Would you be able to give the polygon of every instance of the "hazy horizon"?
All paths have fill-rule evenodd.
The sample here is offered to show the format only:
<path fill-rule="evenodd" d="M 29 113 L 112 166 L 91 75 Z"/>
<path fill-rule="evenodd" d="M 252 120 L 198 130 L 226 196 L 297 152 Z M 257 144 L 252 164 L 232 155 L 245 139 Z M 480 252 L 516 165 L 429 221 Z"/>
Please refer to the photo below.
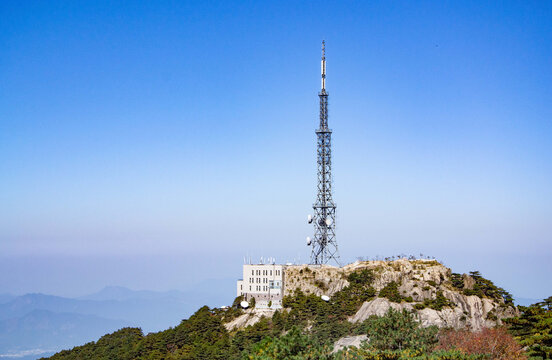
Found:
<path fill-rule="evenodd" d="M 329 125 L 332 129 L 334 196 L 337 206 L 337 239 L 343 264 L 363 258 L 421 253 L 435 257 L 456 272 L 477 271 L 520 298 L 543 298 L 552 295 L 552 121 L 552 2 L 377 2 L 364 3 L 328 2 L 142 2 L 120 3 L 55 1 L 0 3 L 0 45 L 0 293 L 40 292 L 66 296 L 81 296 L 111 285 L 154 290 L 184 289 L 206 279 L 239 279 L 244 256 L 273 256 L 280 262 L 308 260 L 310 254 L 304 238 L 314 231 L 306 221 L 316 194 L 316 142 L 321 40 L 326 39 Z"/>

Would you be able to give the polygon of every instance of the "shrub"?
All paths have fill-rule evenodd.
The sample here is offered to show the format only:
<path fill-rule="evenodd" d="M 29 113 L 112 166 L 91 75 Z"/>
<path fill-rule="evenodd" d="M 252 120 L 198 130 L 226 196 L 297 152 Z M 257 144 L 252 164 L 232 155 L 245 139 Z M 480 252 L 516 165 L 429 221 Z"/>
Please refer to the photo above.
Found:
<path fill-rule="evenodd" d="M 507 331 L 505 328 L 485 328 L 479 332 L 471 332 L 467 330 L 445 330 L 439 336 L 439 342 L 436 349 L 443 350 L 458 350 L 466 354 L 488 354 L 493 360 L 519 360 L 527 358 L 521 347 Z"/>
<path fill-rule="evenodd" d="M 494 309 L 490 311 L 489 311 L 486 316 L 486 319 L 494 321 L 497 321 L 498 319 L 496 314 L 495 313 Z"/>
<path fill-rule="evenodd" d="M 351 348 L 337 353 L 335 359 L 340 360 L 348 359 L 355 360 L 434 360 L 490 360 L 488 355 L 468 355 L 456 350 L 446 351 L 437 351 L 429 354 L 419 351 L 405 350 L 401 351 L 397 350 L 393 351 L 387 350 L 361 349 Z"/>
<path fill-rule="evenodd" d="M 424 300 L 424 303 L 425 307 L 429 307 L 432 309 L 439 311 L 443 309 L 445 307 L 452 307 L 452 303 L 444 296 L 442 291 L 438 291 L 435 299 L 428 299 Z"/>
<path fill-rule="evenodd" d="M 239 296 L 235 298 L 231 307 L 225 311 L 224 311 L 222 316 L 224 321 L 230 321 L 243 313 L 243 311 L 240 305 L 241 301 L 243 301 L 244 297 L 243 296 Z"/>
<path fill-rule="evenodd" d="M 300 328 L 293 327 L 287 334 L 279 337 L 266 338 L 252 348 L 249 354 L 245 354 L 244 358 L 255 360 L 286 359 L 294 360 L 305 359 L 319 359 L 321 360 L 334 358 L 331 354 L 331 348 L 327 345 L 322 345 L 309 336 L 302 334 Z"/>
<path fill-rule="evenodd" d="M 241 296 L 236 297 L 233 302 L 232 307 L 239 308 L 240 308 L 240 304 L 244 299 L 243 295 L 239 295 Z"/>
<path fill-rule="evenodd" d="M 348 275 L 347 279 L 351 284 L 366 285 L 371 285 L 374 279 L 374 275 L 372 270 L 368 269 L 364 269 L 359 272 L 354 272 Z"/>
<path fill-rule="evenodd" d="M 451 282 L 453 287 L 457 289 L 462 290 L 464 287 L 464 283 L 462 275 L 457 273 L 452 273 L 451 276 Z"/>
<path fill-rule="evenodd" d="M 323 280 L 317 279 L 314 281 L 314 285 L 322 290 L 327 290 L 327 286 L 325 282 Z"/>
<path fill-rule="evenodd" d="M 363 322 L 357 330 L 357 333 L 369 335 L 370 342 L 364 346 L 378 350 L 402 350 L 406 349 L 429 350 L 437 341 L 436 336 L 438 329 L 434 326 L 422 328 L 412 313 L 405 310 L 399 311 L 390 308 L 383 317 L 372 316 Z"/>
<path fill-rule="evenodd" d="M 379 293 L 379 297 L 384 297 L 390 300 L 390 301 L 400 303 L 403 299 L 398 290 L 398 284 L 394 281 L 392 281 L 386 285 Z"/>

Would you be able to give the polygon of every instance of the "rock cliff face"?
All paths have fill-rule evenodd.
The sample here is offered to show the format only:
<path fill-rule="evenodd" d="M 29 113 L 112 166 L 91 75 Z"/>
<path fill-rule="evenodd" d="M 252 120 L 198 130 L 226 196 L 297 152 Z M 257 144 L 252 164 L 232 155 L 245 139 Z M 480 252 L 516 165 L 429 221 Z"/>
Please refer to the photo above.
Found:
<path fill-rule="evenodd" d="M 224 324 L 227 330 L 230 331 L 237 329 L 245 328 L 245 327 L 253 325 L 259 321 L 263 316 L 271 318 L 275 312 L 275 310 L 269 309 L 258 309 L 252 308 L 254 309 L 248 309 L 241 315 L 231 321 Z"/>
<path fill-rule="evenodd" d="M 502 319 L 517 315 L 517 310 L 494 293 L 493 297 L 471 295 L 463 289 L 473 289 L 477 281 L 466 273 L 460 278 L 457 274 L 454 282 L 451 270 L 434 260 L 412 260 L 402 259 L 393 261 L 374 261 L 356 262 L 340 268 L 326 265 L 320 266 L 304 265 L 288 266 L 285 271 L 285 280 L 284 296 L 291 295 L 298 289 L 307 294 L 332 296 L 349 285 L 348 276 L 353 273 L 368 270 L 373 274 L 371 285 L 378 296 L 371 300 L 364 302 L 356 314 L 348 319 L 352 322 L 362 321 L 372 315 L 382 316 L 389 308 L 410 310 L 416 312 L 422 326 L 435 325 L 439 327 L 468 328 L 475 330 L 502 324 Z M 227 325 L 228 329 L 250 325 L 262 315 L 254 309 Z M 261 314 L 270 317 L 274 312 L 266 313 Z M 388 296 L 390 288 L 395 296 Z"/>
<path fill-rule="evenodd" d="M 355 315 L 348 320 L 354 322 L 362 321 L 372 315 L 382 316 L 390 308 L 397 310 L 405 309 L 411 311 L 415 311 L 422 326 L 428 326 L 435 325 L 439 327 L 447 327 L 459 329 L 466 327 L 473 330 L 480 330 L 485 327 L 492 327 L 502 324 L 502 319 L 516 315 L 516 310 L 512 307 L 503 307 L 488 299 L 481 299 L 476 296 L 467 296 L 455 294 L 451 292 L 451 297 L 457 299 L 453 308 L 448 307 L 438 311 L 430 308 L 425 308 L 420 310 L 416 310 L 411 303 L 394 303 L 385 298 L 377 298 L 368 302 L 365 302 Z M 489 313 L 494 312 L 498 313 L 496 319 L 491 315 L 492 319 L 488 318 Z"/>

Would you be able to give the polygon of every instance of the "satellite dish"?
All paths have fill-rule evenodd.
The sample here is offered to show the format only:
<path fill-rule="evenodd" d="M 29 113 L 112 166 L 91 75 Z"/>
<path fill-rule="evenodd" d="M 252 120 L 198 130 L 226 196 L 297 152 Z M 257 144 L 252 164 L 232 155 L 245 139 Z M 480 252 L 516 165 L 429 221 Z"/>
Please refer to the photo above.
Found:
<path fill-rule="evenodd" d="M 332 219 L 330 218 L 326 218 L 325 223 L 328 227 L 329 226 L 332 224 Z"/>
<path fill-rule="evenodd" d="M 311 238 L 309 237 L 307 237 L 306 240 L 307 246 L 310 246 L 312 242 Z"/>
<path fill-rule="evenodd" d="M 246 301 L 241 301 L 240 306 L 241 304 L 242 309 L 243 307 L 244 309 L 249 307 L 249 303 Z"/>
<path fill-rule="evenodd" d="M 330 299 L 330 297 L 326 295 L 322 295 L 321 298 L 322 300 L 328 302 Z"/>
<path fill-rule="evenodd" d="M 307 217 L 307 219 L 309 224 L 312 223 L 313 219 L 313 216 L 309 214 Z"/>

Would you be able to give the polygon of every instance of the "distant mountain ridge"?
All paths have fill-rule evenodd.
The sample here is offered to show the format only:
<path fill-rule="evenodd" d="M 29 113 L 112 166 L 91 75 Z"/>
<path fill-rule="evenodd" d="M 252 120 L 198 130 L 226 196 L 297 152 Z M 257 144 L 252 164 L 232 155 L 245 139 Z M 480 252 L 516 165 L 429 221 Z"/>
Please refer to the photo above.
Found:
<path fill-rule="evenodd" d="M 30 349 L 38 349 L 53 350 L 71 346 L 76 343 L 86 342 L 101 336 L 107 327 L 113 331 L 133 324 L 123 320 L 115 320 L 103 318 L 92 315 L 86 315 L 71 313 L 56 313 L 45 310 L 33 310 L 20 318 L 15 318 L 0 320 L 0 349 L 8 349 L 12 352 L 17 351 L 22 351 Z M 26 340 L 21 343 L 21 339 Z"/>
<path fill-rule="evenodd" d="M 66 312 L 87 315 L 92 315 L 110 319 L 118 319 L 127 320 L 127 322 L 138 323 L 143 327 L 145 331 L 155 331 L 180 320 L 173 317 L 179 313 L 183 318 L 186 314 L 185 302 L 163 298 L 153 300 L 149 300 L 129 298 L 123 301 L 111 300 L 100 301 L 92 300 L 81 300 L 41 294 L 28 294 L 16 298 L 8 303 L 0 304 L 0 320 L 17 317 L 21 317 L 30 312 L 38 309 L 45 310 L 56 313 Z M 135 319 L 139 319 L 139 321 L 132 321 Z M 147 312 L 142 311 L 147 308 Z"/>
<path fill-rule="evenodd" d="M 16 298 L 16 296 L 11 294 L 6 293 L 2 293 L 1 295 L 0 293 L 0 304 L 3 304 L 8 302 Z"/>
<path fill-rule="evenodd" d="M 231 301 L 235 291 L 233 279 L 219 279 L 207 281 L 194 285 L 194 290 L 185 292 L 176 290 L 166 291 L 133 290 L 120 286 L 108 286 L 97 292 L 77 298 L 72 298 L 35 293 L 18 296 L 7 294 L 0 294 L 0 359 L 5 360 L 21 360 L 34 359 L 47 353 L 52 353 L 97 339 L 101 335 L 123 327 L 134 326 L 140 327 L 147 333 L 161 330 L 178 325 L 182 319 L 186 318 L 202 305 L 220 306 Z"/>
<path fill-rule="evenodd" d="M 173 290 L 162 292 L 147 290 L 131 290 L 125 287 L 119 286 L 106 286 L 98 292 L 77 298 L 77 299 L 82 300 L 107 301 L 111 300 L 122 301 L 133 299 L 151 300 L 158 299 L 172 299 L 182 301 L 184 301 L 188 295 L 187 293 L 177 290 Z"/>

